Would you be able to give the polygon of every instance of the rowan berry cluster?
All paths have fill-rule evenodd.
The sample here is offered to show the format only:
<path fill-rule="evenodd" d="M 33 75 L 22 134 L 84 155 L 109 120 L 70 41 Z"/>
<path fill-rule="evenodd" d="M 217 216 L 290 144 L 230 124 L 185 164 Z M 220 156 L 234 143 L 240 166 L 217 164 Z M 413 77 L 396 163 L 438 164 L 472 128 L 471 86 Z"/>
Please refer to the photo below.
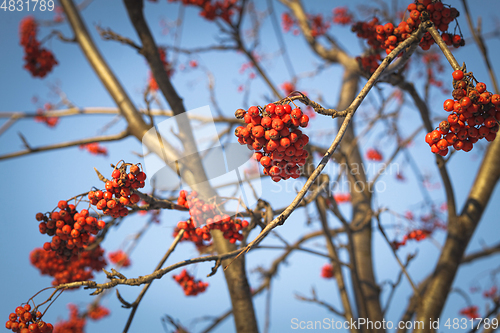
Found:
<path fill-rule="evenodd" d="M 334 268 L 332 264 L 325 264 L 322 268 L 321 273 L 321 277 L 326 278 L 324 279 L 329 279 L 334 277 Z"/>
<path fill-rule="evenodd" d="M 95 143 L 91 143 L 80 145 L 79 147 L 80 149 L 84 149 L 94 155 L 100 155 L 107 156 L 108 154 L 107 148 L 106 148 L 102 146 L 97 142 L 93 142 Z"/>
<path fill-rule="evenodd" d="M 388 54 L 411 35 L 418 27 L 423 20 L 430 20 L 441 33 L 441 35 L 446 44 L 459 47 L 464 45 L 464 41 L 461 35 L 446 33 L 451 22 L 459 16 L 457 8 L 444 6 L 441 1 L 423 0 L 418 0 L 414 3 L 408 5 L 407 10 L 410 16 L 405 20 L 401 21 L 396 27 L 390 22 L 382 25 L 376 17 L 369 22 L 356 22 L 352 27 L 352 31 L 357 33 L 358 37 L 365 39 L 374 52 L 377 53 L 383 50 Z M 378 66 L 372 53 L 367 60 L 362 57 L 357 58 L 363 68 L 371 73 L 375 71 Z M 424 50 L 428 50 L 434 41 L 429 32 L 426 32 L 420 41 L 419 46 Z"/>
<path fill-rule="evenodd" d="M 382 161 L 383 159 L 383 157 L 380 151 L 374 148 L 371 148 L 367 150 L 366 154 L 366 158 L 371 161 Z"/>
<path fill-rule="evenodd" d="M 431 151 L 445 157 L 449 151 L 448 147 L 452 146 L 456 150 L 470 151 L 478 140 L 484 138 L 490 142 L 494 140 L 499 129 L 500 113 L 500 95 L 492 93 L 486 90 L 486 85 L 482 82 L 478 82 L 475 86 L 473 82 L 477 82 L 470 73 L 466 75 L 461 70 L 457 70 L 452 73 L 454 79 L 453 84 L 454 89 L 452 93 L 453 99 L 447 99 L 443 105 L 445 111 L 450 112 L 446 120 L 441 122 L 438 128 L 428 133 L 425 138 L 426 143 L 431 147 Z"/>
<path fill-rule="evenodd" d="M 351 200 L 351 194 L 349 193 L 338 193 L 333 195 L 334 199 L 338 204 L 350 202 Z"/>
<path fill-rule="evenodd" d="M 311 32 L 311 36 L 314 37 L 318 37 L 324 35 L 326 32 L 330 27 L 330 23 L 327 21 L 323 19 L 323 15 L 319 14 L 315 15 L 308 15 L 309 23 L 310 21 Z"/>
<path fill-rule="evenodd" d="M 110 313 L 109 309 L 100 305 L 92 305 L 88 311 L 87 313 L 87 317 L 93 320 L 99 320 L 109 315 Z"/>
<path fill-rule="evenodd" d="M 58 321 L 54 328 L 54 333 L 65 333 L 69 332 L 74 333 L 83 333 L 86 323 L 86 318 L 81 314 L 80 314 L 77 306 L 73 304 L 68 304 L 70 311 L 70 317 L 68 321 L 62 320 Z"/>
<path fill-rule="evenodd" d="M 171 63 L 167 61 L 167 56 L 166 49 L 162 47 L 159 47 L 158 50 L 160 58 L 162 62 L 164 68 L 169 78 L 174 74 L 174 70 L 172 65 Z M 149 74 L 149 89 L 155 91 L 157 91 L 159 88 L 157 83 L 151 72 Z"/>
<path fill-rule="evenodd" d="M 127 267 L 131 265 L 131 263 L 130 259 L 126 253 L 121 250 L 117 250 L 117 251 L 108 253 L 109 258 L 112 263 L 119 265 L 123 267 Z"/>
<path fill-rule="evenodd" d="M 232 15 L 241 9 L 236 5 L 237 1 L 235 0 L 224 0 L 220 1 L 208 0 L 181 0 L 184 5 L 192 5 L 200 7 L 202 10 L 199 15 L 208 20 L 212 21 L 217 18 L 221 18 L 230 24 Z M 169 0 L 169 2 L 177 2 L 180 0 Z"/>
<path fill-rule="evenodd" d="M 285 12 L 283 13 L 282 14 L 282 27 L 284 32 L 288 32 L 294 28 L 293 33 L 294 35 L 298 35 L 299 34 L 299 30 L 295 28 L 294 29 L 295 23 L 295 22 L 291 15 L 289 13 Z"/>
<path fill-rule="evenodd" d="M 51 110 L 53 106 L 49 103 L 45 103 L 44 108 L 38 108 L 36 112 L 38 114 L 33 119 L 37 122 L 42 122 L 49 126 L 50 127 L 54 127 L 58 124 L 59 120 L 59 117 L 50 117 L 43 114 Z"/>
<path fill-rule="evenodd" d="M 349 11 L 347 7 L 337 7 L 332 10 L 333 15 L 332 19 L 334 24 L 345 25 L 351 24 L 353 19 L 353 16 Z"/>
<path fill-rule="evenodd" d="M 478 307 L 473 305 L 460 310 L 459 314 L 467 317 L 471 319 L 482 318 L 479 314 L 478 311 Z"/>
<path fill-rule="evenodd" d="M 400 247 L 406 245 L 407 240 L 414 240 L 418 242 L 427 238 L 427 236 L 431 234 L 431 230 L 418 229 L 410 232 L 404 236 L 402 241 L 398 242 L 399 241 L 394 241 L 391 243 L 392 247 L 396 250 Z"/>
<path fill-rule="evenodd" d="M 498 298 L 498 289 L 496 286 L 492 286 L 490 289 L 483 292 L 483 297 L 488 298 L 489 298 L 494 301 L 495 301 L 496 298 Z"/>
<path fill-rule="evenodd" d="M 252 106 L 246 111 L 242 109 L 238 109 L 235 113 L 236 118 L 241 119 L 242 117 L 247 125 L 236 127 L 235 134 L 238 138 L 238 142 L 242 145 L 246 144 L 249 149 L 255 151 L 254 157 L 264 168 L 263 174 L 270 176 L 275 182 L 285 179 L 293 178 L 297 179 L 300 175 L 299 167 L 305 165 L 308 152 L 303 148 L 309 141 L 309 137 L 301 132 L 298 127 L 307 127 L 310 118 L 302 112 L 300 108 L 297 107 L 293 109 L 289 104 L 280 104 L 270 103 L 263 109 L 256 106 Z"/>
<path fill-rule="evenodd" d="M 140 170 L 138 165 L 123 163 L 120 167 L 116 166 L 111 175 L 113 179 L 105 183 L 105 187 L 106 191 L 97 190 L 88 192 L 88 198 L 91 204 L 96 206 L 97 209 L 102 210 L 105 215 L 109 215 L 115 218 L 127 216 L 128 212 L 127 205 L 133 205 L 139 202 L 140 198 L 138 194 L 132 192 L 132 190 L 145 187 L 146 174 Z M 129 172 L 127 172 L 127 167 L 130 166 Z"/>
<path fill-rule="evenodd" d="M 68 204 L 67 201 L 61 200 L 58 204 L 59 211 L 55 210 L 49 214 L 37 213 L 36 218 L 39 222 L 39 229 L 40 233 L 52 236 L 51 242 L 44 242 L 43 249 L 47 251 L 54 251 L 60 257 L 67 259 L 77 255 L 92 241 L 91 234 L 95 235 L 104 228 L 105 222 L 89 215 L 88 209 L 84 209 L 78 212 L 73 204 Z"/>
<path fill-rule="evenodd" d="M 176 237 L 179 231 L 183 229 L 185 230 L 182 240 L 188 240 L 193 242 L 198 247 L 205 246 L 205 242 L 211 241 L 210 230 L 219 230 L 223 233 L 223 237 L 233 243 L 244 238 L 241 231 L 249 225 L 248 221 L 230 217 L 228 214 L 218 214 L 216 205 L 208 203 L 198 197 L 197 191 L 193 191 L 188 195 L 186 191 L 181 190 L 178 200 L 178 204 L 189 209 L 190 217 L 187 221 L 180 221 L 174 231 L 174 237 Z"/>
<path fill-rule="evenodd" d="M 198 281 L 194 280 L 194 277 L 189 274 L 185 268 L 179 275 L 173 275 L 173 277 L 178 284 L 182 286 L 183 289 L 186 296 L 194 296 L 205 291 L 209 284 L 200 280 Z"/>
<path fill-rule="evenodd" d="M 37 24 L 35 20 L 31 15 L 23 19 L 20 24 L 20 44 L 23 46 L 25 55 L 24 56 L 25 63 L 24 68 L 28 70 L 34 77 L 40 77 L 42 78 L 52 70 L 53 66 L 57 65 L 57 61 L 51 51 L 40 47 L 40 42 L 36 39 L 37 29 Z"/>
<path fill-rule="evenodd" d="M 104 250 L 99 246 L 90 251 L 84 251 L 73 257 L 72 260 L 65 260 L 52 251 L 46 251 L 41 248 L 34 249 L 30 254 L 30 263 L 37 268 L 42 275 L 48 275 L 54 278 L 51 285 L 56 286 L 61 284 L 79 281 L 89 280 L 94 277 L 93 272 L 100 272 L 107 264 L 103 256 Z"/>
<path fill-rule="evenodd" d="M 9 319 L 6 323 L 5 327 L 10 330 L 14 332 L 27 333 L 53 333 L 53 325 L 45 322 L 41 320 L 43 314 L 39 311 L 31 311 L 31 307 L 28 303 L 23 306 L 18 306 L 12 314 L 10 312 Z"/>

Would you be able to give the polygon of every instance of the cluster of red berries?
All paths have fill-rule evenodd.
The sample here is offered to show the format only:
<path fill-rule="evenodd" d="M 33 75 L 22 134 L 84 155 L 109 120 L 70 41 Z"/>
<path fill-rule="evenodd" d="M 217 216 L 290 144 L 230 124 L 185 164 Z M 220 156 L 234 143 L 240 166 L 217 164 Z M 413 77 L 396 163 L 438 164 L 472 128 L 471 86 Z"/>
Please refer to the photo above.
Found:
<path fill-rule="evenodd" d="M 52 110 L 53 106 L 49 103 L 45 103 L 44 108 L 38 108 L 36 113 L 38 114 L 33 119 L 37 122 L 42 122 L 49 126 L 50 127 L 54 127 L 58 124 L 59 120 L 59 117 L 51 117 L 44 115 L 43 114 L 47 111 L 48 111 Z"/>
<path fill-rule="evenodd" d="M 500 95 L 492 93 L 486 90 L 486 85 L 480 81 L 474 87 L 472 75 L 466 75 L 460 70 L 455 70 L 452 75 L 454 79 L 453 85 L 454 89 L 452 93 L 453 99 L 448 99 L 443 103 L 444 110 L 451 113 L 446 120 L 441 122 L 438 129 L 432 131 L 426 135 L 425 140 L 431 148 L 431 152 L 446 156 L 450 145 L 457 150 L 470 151 L 478 140 L 484 138 L 490 142 L 494 140 L 499 130 L 500 112 Z"/>
<path fill-rule="evenodd" d="M 80 145 L 79 147 L 80 149 L 84 149 L 94 155 L 100 155 L 107 156 L 108 154 L 107 148 L 106 148 L 102 146 L 97 142 L 93 142 L 95 143 L 91 143 Z"/>
<path fill-rule="evenodd" d="M 367 150 L 366 154 L 366 158 L 371 161 L 382 161 L 383 159 L 383 157 L 380 151 L 374 148 L 371 148 Z"/>
<path fill-rule="evenodd" d="M 56 252 L 58 256 L 68 259 L 77 255 L 92 241 L 91 234 L 95 235 L 104 228 L 105 222 L 89 215 L 88 209 L 84 209 L 78 212 L 73 204 L 68 204 L 67 201 L 61 200 L 58 204 L 59 211 L 55 211 L 46 214 L 40 213 L 35 214 L 37 221 L 40 221 L 39 228 L 40 233 L 52 236 L 51 242 L 46 242 L 43 246 L 44 250 Z"/>
<path fill-rule="evenodd" d="M 30 16 L 23 18 L 20 24 L 20 43 L 23 47 L 25 53 L 24 57 L 25 63 L 24 68 L 28 70 L 34 77 L 43 77 L 52 70 L 53 66 L 57 64 L 57 62 L 51 51 L 40 47 L 40 42 L 36 39 L 37 29 L 37 24 L 34 18 Z"/>
<path fill-rule="evenodd" d="M 327 279 L 333 278 L 334 276 L 334 268 L 332 264 L 325 264 L 322 268 L 321 273 L 321 277 Z"/>
<path fill-rule="evenodd" d="M 109 315 L 110 313 L 109 309 L 100 305 L 92 305 L 88 311 L 87 313 L 87 317 L 95 321 L 98 320 L 99 320 Z"/>
<path fill-rule="evenodd" d="M 308 14 L 307 17 L 309 22 L 310 28 L 310 32 L 312 37 L 318 37 L 324 35 L 330 27 L 329 19 L 325 20 L 322 14 L 312 15 Z M 286 12 L 282 14 L 282 27 L 284 32 L 288 32 L 292 30 L 293 35 L 299 35 L 299 30 L 296 22 L 289 13 Z"/>
<path fill-rule="evenodd" d="M 294 27 L 295 23 L 294 19 L 292 17 L 288 12 L 284 12 L 283 14 L 282 12 L 282 26 L 283 30 L 285 33 L 291 31 L 293 27 L 294 29 L 293 32 L 294 35 L 298 35 L 299 34 L 299 30 L 296 28 L 294 28 Z"/>
<path fill-rule="evenodd" d="M 31 307 L 28 303 L 23 306 L 18 306 L 12 314 L 10 312 L 9 319 L 6 323 L 5 327 L 10 330 L 14 332 L 27 333 L 52 333 L 54 328 L 52 324 L 45 322 L 41 320 L 43 314 L 39 311 L 31 311 Z"/>
<path fill-rule="evenodd" d="M 128 212 L 127 205 L 133 205 L 139 202 L 140 198 L 138 194 L 132 193 L 132 189 L 136 190 L 136 189 L 145 187 L 146 174 L 140 170 L 139 166 L 134 164 L 122 163 L 121 167 L 117 167 L 113 170 L 112 175 L 113 180 L 105 182 L 105 187 L 106 191 L 90 191 L 88 194 L 88 198 L 91 204 L 96 205 L 97 209 L 102 210 L 105 215 L 109 215 L 115 218 L 127 216 Z M 129 172 L 127 172 L 127 167 L 130 166 Z"/>
<path fill-rule="evenodd" d="M 173 277 L 178 284 L 182 286 L 183 289 L 186 296 L 194 296 L 205 291 L 209 284 L 200 280 L 198 281 L 194 280 L 194 277 L 189 274 L 185 268 L 179 275 L 173 275 Z"/>
<path fill-rule="evenodd" d="M 357 22 L 352 27 L 352 31 L 357 33 L 357 36 L 367 40 L 368 45 L 377 53 L 383 50 L 388 54 L 398 46 L 403 41 L 410 37 L 411 33 L 417 29 L 423 19 L 427 17 L 432 21 L 436 28 L 442 32 L 442 37 L 446 44 L 458 47 L 464 45 L 464 40 L 460 35 L 445 33 L 449 26 L 449 23 L 459 16 L 458 9 L 451 7 L 445 7 L 442 2 L 429 0 L 418 0 L 414 3 L 408 5 L 407 10 L 410 13 L 408 19 L 401 21 L 396 28 L 392 23 L 380 24 L 378 18 L 374 18 L 369 22 Z M 369 61 L 363 59 L 364 57 L 357 58 L 363 68 L 373 73 L 378 66 L 373 55 L 369 55 Z M 424 50 L 428 50 L 434 41 L 429 32 L 426 32 L 420 41 L 419 46 Z M 421 15 L 425 12 L 425 16 Z"/>
<path fill-rule="evenodd" d="M 309 141 L 309 137 L 301 132 L 298 127 L 307 127 L 310 118 L 302 112 L 299 107 L 292 109 L 289 104 L 278 105 L 271 103 L 263 109 L 256 106 L 252 106 L 246 111 L 242 109 L 238 109 L 235 113 L 236 118 L 240 119 L 243 118 L 247 126 L 240 126 L 236 128 L 235 134 L 238 138 L 238 142 L 242 145 L 246 144 L 250 150 L 255 150 L 254 157 L 264 168 L 263 173 L 272 177 L 273 181 L 277 182 L 283 179 L 296 178 L 300 177 L 300 172 L 299 167 L 304 165 L 308 156 L 308 152 L 303 148 Z"/>
<path fill-rule="evenodd" d="M 184 5 L 192 5 L 200 7 L 202 10 L 199 15 L 208 20 L 212 21 L 219 17 L 229 23 L 231 22 L 231 17 L 235 12 L 239 11 L 239 7 L 236 5 L 237 1 L 235 0 L 224 0 L 220 1 L 208 0 L 180 0 Z M 175 2 L 180 1 L 178 0 L 169 0 L 169 2 Z"/>
<path fill-rule="evenodd" d="M 324 35 L 326 32 L 330 27 L 330 23 L 327 21 L 323 20 L 323 15 L 319 14 L 315 15 L 309 15 L 308 18 L 310 23 L 311 31 L 311 36 L 314 37 L 318 37 Z"/>
<path fill-rule="evenodd" d="M 173 67 L 171 63 L 167 61 L 167 58 L 166 49 L 162 47 L 159 47 L 158 50 L 160 57 L 160 59 L 166 72 L 168 77 L 172 77 L 174 73 L 174 71 Z M 157 83 L 151 72 L 149 74 L 149 89 L 155 91 L 157 91 L 159 88 Z"/>
<path fill-rule="evenodd" d="M 334 199 L 338 204 L 350 202 L 351 200 L 351 194 L 349 193 L 336 193 L 338 194 L 334 194 Z"/>
<path fill-rule="evenodd" d="M 130 259 L 126 253 L 121 250 L 118 250 L 114 252 L 110 252 L 108 255 L 111 262 L 122 267 L 127 267 L 131 265 L 131 263 Z"/>
<path fill-rule="evenodd" d="M 58 321 L 54 328 L 54 333 L 69 333 L 67 332 L 76 333 L 82 333 L 85 331 L 86 319 L 82 314 L 80 314 L 77 306 L 73 304 L 68 304 L 70 311 L 70 317 L 68 321 L 62 320 Z"/>
<path fill-rule="evenodd" d="M 479 315 L 477 306 L 472 305 L 472 306 L 467 307 L 460 310 L 459 314 L 467 317 L 471 319 L 481 318 L 483 317 Z"/>
<path fill-rule="evenodd" d="M 193 191 L 188 195 L 186 191 L 181 190 L 178 200 L 178 204 L 189 209 L 190 217 L 187 221 L 180 221 L 174 231 L 174 237 L 177 236 L 178 232 L 183 229 L 185 230 L 182 240 L 188 240 L 193 242 L 198 247 L 205 246 L 204 242 L 209 242 L 211 238 L 210 230 L 219 230 L 223 233 L 223 237 L 233 243 L 244 238 L 241 231 L 249 225 L 248 221 L 239 219 L 235 219 L 226 214 L 221 215 L 216 212 L 216 205 L 208 203 L 198 197 L 197 192 Z"/>
<path fill-rule="evenodd" d="M 430 230 L 426 230 L 418 229 L 410 232 L 406 235 L 404 236 L 402 241 L 398 242 L 399 241 L 394 241 L 391 243 L 392 247 L 396 250 L 400 247 L 406 245 L 407 240 L 414 240 L 418 242 L 419 241 L 426 239 L 428 235 L 429 235 L 433 232 Z"/>
<path fill-rule="evenodd" d="M 30 263 L 37 268 L 42 275 L 48 275 L 54 278 L 51 285 L 55 286 L 66 283 L 89 280 L 93 278 L 93 272 L 100 272 L 107 264 L 103 256 L 104 251 L 99 245 L 96 248 L 90 251 L 84 251 L 70 260 L 65 260 L 62 258 L 58 257 L 56 253 L 52 251 L 46 251 L 41 248 L 34 249 L 30 254 Z"/>
<path fill-rule="evenodd" d="M 349 11 L 347 7 L 337 7 L 332 10 L 333 15 L 332 19 L 334 24 L 345 25 L 351 24 L 353 19 L 353 16 Z"/>
<path fill-rule="evenodd" d="M 498 288 L 496 286 L 492 286 L 490 289 L 483 292 L 483 297 L 492 299 L 494 302 L 496 297 L 497 299 L 498 295 Z"/>

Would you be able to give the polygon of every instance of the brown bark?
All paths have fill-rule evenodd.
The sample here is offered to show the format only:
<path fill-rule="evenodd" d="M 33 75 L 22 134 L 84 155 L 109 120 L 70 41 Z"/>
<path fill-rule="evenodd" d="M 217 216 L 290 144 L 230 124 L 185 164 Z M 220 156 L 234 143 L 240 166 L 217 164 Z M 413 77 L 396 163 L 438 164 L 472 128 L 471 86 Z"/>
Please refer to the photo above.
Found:
<path fill-rule="evenodd" d="M 343 140 L 340 145 L 341 152 L 346 156 L 348 168 L 347 174 L 351 193 L 351 201 L 353 210 L 351 222 L 353 248 L 354 256 L 351 260 L 356 272 L 350 276 L 359 279 L 360 289 L 354 288 L 358 311 L 359 318 L 367 318 L 374 322 L 383 320 L 383 315 L 380 300 L 380 290 L 376 282 L 373 267 L 372 254 L 371 199 L 371 195 L 368 191 L 367 180 L 362 166 L 363 162 L 359 149 L 355 139 L 353 122 L 351 123 L 346 132 Z M 357 95 L 358 83 L 358 76 L 346 70 L 343 79 L 343 83 L 340 95 L 340 100 L 337 109 L 342 110 L 348 107 Z M 359 330 L 365 332 L 370 331 L 363 328 Z M 357 281 L 353 280 L 353 286 Z M 382 332 L 383 328 L 377 331 Z"/>

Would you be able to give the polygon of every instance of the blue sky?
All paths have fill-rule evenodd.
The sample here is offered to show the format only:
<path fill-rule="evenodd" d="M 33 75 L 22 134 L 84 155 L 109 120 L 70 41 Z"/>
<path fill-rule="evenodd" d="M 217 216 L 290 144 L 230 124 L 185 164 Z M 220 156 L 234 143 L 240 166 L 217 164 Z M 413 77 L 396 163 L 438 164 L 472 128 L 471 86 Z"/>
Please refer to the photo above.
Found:
<path fill-rule="evenodd" d="M 109 157 L 94 156 L 77 148 L 34 154 L 0 162 L 3 189 L 0 193 L 0 216 L 4 229 L 0 237 L 1 262 L 4 269 L 0 281 L 3 286 L 0 313 L 6 317 L 20 304 L 51 283 L 51 278 L 41 276 L 29 263 L 29 253 L 33 248 L 42 246 L 48 237 L 39 234 L 34 214 L 52 210 L 59 201 L 100 185 L 93 168 L 110 175 L 110 164 L 122 159 L 135 163 L 144 161 L 134 153 L 142 153 L 141 142 L 131 138 L 119 142 L 103 144 L 109 150 Z M 23 52 L 18 39 L 18 22 L 29 13 L 0 11 L 0 89 L 1 93 L 0 112 L 35 112 L 38 106 L 60 100 L 54 91 L 59 90 L 77 107 L 114 107 L 113 102 L 76 45 L 51 39 L 44 46 L 53 51 L 60 64 L 44 79 L 34 79 L 23 68 Z M 179 55 L 172 80 L 188 110 L 212 104 L 207 90 L 208 80 L 203 68 L 209 68 L 215 78 L 215 95 L 223 114 L 232 115 L 237 108 L 258 104 L 263 105 L 274 99 L 261 79 L 250 80 L 248 105 L 237 87 L 248 81 L 249 72 L 240 73 L 240 67 L 248 61 L 242 55 L 229 52 L 209 52 L 191 56 Z M 186 298 L 169 274 L 154 283 L 139 307 L 131 332 L 147 331 L 162 332 L 160 318 L 167 313 L 195 332 L 206 325 L 191 323 L 192 318 L 206 315 L 217 316 L 230 307 L 222 273 L 206 280 L 211 264 L 199 264 L 188 269 L 197 277 L 210 283 L 207 292 L 194 298 Z M 319 279 L 320 270 L 326 259 L 302 253 L 292 255 L 273 283 L 271 332 L 289 331 L 291 317 L 303 320 L 319 320 L 333 316 L 318 306 L 297 301 L 293 293 L 309 295 L 313 286 L 321 297 L 340 308 L 335 282 Z M 81 14 L 103 55 L 137 106 L 144 107 L 142 94 L 148 80 L 148 69 L 145 60 L 133 49 L 115 42 L 103 41 L 97 34 L 95 26 L 107 27 L 134 40 L 138 40 L 121 1 L 93 1 Z M 113 134 L 125 129 L 125 123 L 107 115 L 65 117 L 54 130 L 30 119 L 18 121 L 0 137 L 0 155 L 23 149 L 18 133 L 22 133 L 33 147 L 95 136 L 102 133 Z M 122 271 L 128 277 L 149 274 L 172 241 L 172 229 L 185 215 L 166 211 L 161 214 L 161 223 L 150 228 L 131 255 L 133 266 Z M 416 209 L 422 201 L 415 178 L 408 163 L 401 157 L 394 162 L 408 178 L 405 183 L 395 181 L 393 172 L 380 178 L 385 187 L 374 196 L 374 208 L 385 207 L 400 214 Z M 454 181 L 457 204 L 461 208 L 483 155 L 479 148 L 468 154 L 459 151 L 449 162 L 449 172 Z M 329 66 L 316 77 L 304 77 L 298 84 L 298 89 L 308 92 L 312 98 L 321 98 L 325 106 L 336 106 L 342 73 L 338 66 Z M 283 58 L 279 56 L 275 33 L 269 20 L 264 20 L 258 52 L 265 55 L 264 66 L 277 86 L 290 79 Z M 218 33 L 214 25 L 199 17 L 197 8 L 186 8 L 181 43 L 185 48 L 215 44 Z M 402 257 L 418 250 L 418 255 L 408 271 L 417 282 L 425 276 L 436 261 L 436 253 L 444 237 L 444 232 L 436 232 L 434 239 L 410 244 L 397 253 Z M 179 12 L 179 5 L 161 1 L 157 4 L 146 2 L 146 16 L 159 44 L 172 44 L 174 28 L 162 35 L 163 22 L 174 22 Z M 500 192 L 497 188 L 467 251 L 472 251 L 497 242 Z M 470 286 L 477 284 L 486 289 L 492 284 L 488 272 L 498 267 L 498 257 L 463 266 L 454 283 L 468 292 Z M 320 61 L 300 38 L 288 33 L 283 36 L 296 73 L 310 72 Z M 112 230 L 102 246 L 109 252 L 125 246 L 148 220 L 134 215 Z M 122 309 L 113 293 L 103 299 L 103 304 L 111 309 L 112 315 L 96 324 L 89 322 L 87 332 L 121 331 L 130 310 Z M 391 251 L 377 234 L 374 241 L 376 271 L 379 281 L 396 278 L 398 270 Z M 66 291 L 51 307 L 45 316 L 50 323 L 68 317 L 67 303 L 86 304 L 92 300 L 87 290 Z M 432 175 L 432 182 L 439 181 L 434 159 L 423 139 L 425 133 L 421 132 L 409 150 L 423 174 Z M 307 226 L 305 210 L 297 210 L 277 232 L 292 243 L 302 234 L 319 228 L 317 221 Z M 491 86 L 477 48 L 471 44 L 455 53 L 458 63 L 466 62 L 475 75 Z M 271 261 L 282 252 L 274 250 L 257 250 L 246 257 L 251 285 L 256 288 L 261 282 L 254 270 L 258 265 L 268 268 Z M 372 147 L 381 148 L 388 157 L 396 144 L 384 134 L 384 127 L 378 126 L 359 142 L 363 152 Z M 278 207 L 286 205 L 293 197 L 293 183 L 289 182 L 278 188 L 266 180 L 263 197 Z M 318 135 L 336 128 L 334 121 L 317 116 L 305 131 L 316 144 L 328 145 L 332 138 Z M 495 1 L 485 1 L 471 8 L 473 15 L 483 17 L 483 32 L 493 31 L 496 22 L 490 8 L 499 8 Z M 360 45 L 348 28 L 334 27 L 329 30 L 353 56 L 360 53 Z M 397 321 L 411 291 L 405 279 L 387 314 L 387 319 Z M 358 111 L 360 115 L 369 113 L 380 104 L 380 95 L 389 95 L 387 84 L 380 84 L 380 92 L 372 92 Z M 418 114 L 409 102 L 399 125 L 410 134 L 420 125 Z M 456 318 L 459 310 L 468 304 L 457 293 L 450 295 L 442 318 Z M 443 117 L 442 103 L 447 97 L 434 88 L 429 96 L 433 115 Z M 197 256 L 195 248 L 188 244 L 182 244 L 166 264 Z M 254 302 L 261 329 L 265 316 L 265 300 L 262 294 Z M 118 288 L 125 299 L 131 302 L 138 295 L 140 288 L 123 286 Z M 331 2 L 318 1 L 310 8 L 312 13 L 331 13 Z M 70 38 L 71 34 L 66 24 L 40 28 L 39 36 L 47 36 L 54 27 Z M 500 50 L 498 39 L 490 38 L 487 43 L 493 60 Z M 430 191 L 433 202 L 439 207 L 444 200 L 443 189 Z M 416 64 L 408 76 L 420 89 L 423 85 L 418 76 L 420 69 Z M 400 224 L 401 220 L 387 213 L 382 220 L 387 227 Z M 324 242 L 317 239 L 306 246 L 326 253 Z M 480 294 L 471 294 L 473 303 L 480 306 L 480 313 L 484 313 L 484 302 Z M 54 13 L 35 12 L 36 20 L 53 20 Z M 451 68 L 446 65 L 442 78 L 447 86 L 451 84 Z M 470 37 L 463 14 L 458 20 L 466 38 Z M 228 319 L 217 332 L 232 332 L 232 322 Z M 334 1 L 335 6 L 350 4 L 362 5 L 363 1 Z M 369 163 L 369 174 L 373 174 L 381 164 Z M 189 69 L 189 60 L 197 60 L 199 68 Z M 266 1 L 256 1 L 259 10 L 266 9 Z M 278 19 L 284 7 L 274 3 Z M 272 235 L 265 244 L 281 244 Z M 356 122 L 357 130 L 365 125 L 360 117 Z M 95 280 L 104 281 L 106 277 L 99 273 Z M 36 299 L 41 303 L 48 291 Z M 335 165 L 328 165 L 327 170 L 334 172 Z M 348 206 L 342 208 L 347 216 L 350 212 Z M 498 73 L 497 64 L 493 61 L 494 70 Z M 39 104 L 31 102 L 36 95 Z M 7 118 L 0 118 L 1 127 Z M 339 223 L 332 219 L 332 227 Z"/>

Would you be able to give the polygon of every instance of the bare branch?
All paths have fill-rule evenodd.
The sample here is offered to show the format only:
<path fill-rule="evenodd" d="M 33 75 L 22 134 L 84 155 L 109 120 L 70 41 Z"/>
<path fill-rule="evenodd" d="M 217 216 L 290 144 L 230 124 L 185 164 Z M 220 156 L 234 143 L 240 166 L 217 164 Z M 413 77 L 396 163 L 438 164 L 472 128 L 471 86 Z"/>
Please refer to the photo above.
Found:
<path fill-rule="evenodd" d="M 38 147 L 30 147 L 25 141 L 26 150 L 16 152 L 3 155 L 0 156 L 0 160 L 18 157 L 34 153 L 59 149 L 66 148 L 97 142 L 106 142 L 122 140 L 130 135 L 128 131 L 126 130 L 122 132 L 114 135 L 93 137 L 93 138 L 79 140 L 50 145 Z"/>
<path fill-rule="evenodd" d="M 110 28 L 104 29 L 97 25 L 96 28 L 101 37 L 106 40 L 112 40 L 117 41 L 123 44 L 129 45 L 135 49 L 140 53 L 141 53 L 141 47 L 133 42 L 132 40 L 126 37 L 124 37 L 113 31 Z"/>
<path fill-rule="evenodd" d="M 303 301 L 308 302 L 315 303 L 326 308 L 329 311 L 339 316 L 348 318 L 345 315 L 331 305 L 317 298 L 316 291 L 315 293 L 314 288 L 312 292 L 313 296 L 311 298 L 303 296 L 296 294 L 295 297 L 300 300 Z"/>
<path fill-rule="evenodd" d="M 136 299 L 132 304 L 132 310 L 130 314 L 124 329 L 123 332 L 126 333 L 130 327 L 136 311 L 142 299 L 153 281 L 151 281 L 145 285 L 140 293 Z M 154 270 L 155 271 L 159 270 L 164 264 L 170 255 L 174 250 L 179 242 L 182 238 L 185 230 L 181 229 L 169 248 Z"/>
<path fill-rule="evenodd" d="M 461 264 L 468 263 L 470 263 L 478 259 L 481 259 L 500 252 L 500 243 L 499 243 L 494 246 L 486 248 L 481 251 L 477 251 L 473 253 L 467 255 L 463 257 L 462 261 L 461 259 Z"/>
<path fill-rule="evenodd" d="M 494 88 L 495 94 L 500 92 L 496 78 L 492 66 L 484 40 L 479 27 L 476 29 L 474 28 L 469 10 L 468 5 L 466 0 L 461 0 L 465 11 L 467 21 L 469 28 L 478 47 L 485 63 L 492 83 Z"/>

